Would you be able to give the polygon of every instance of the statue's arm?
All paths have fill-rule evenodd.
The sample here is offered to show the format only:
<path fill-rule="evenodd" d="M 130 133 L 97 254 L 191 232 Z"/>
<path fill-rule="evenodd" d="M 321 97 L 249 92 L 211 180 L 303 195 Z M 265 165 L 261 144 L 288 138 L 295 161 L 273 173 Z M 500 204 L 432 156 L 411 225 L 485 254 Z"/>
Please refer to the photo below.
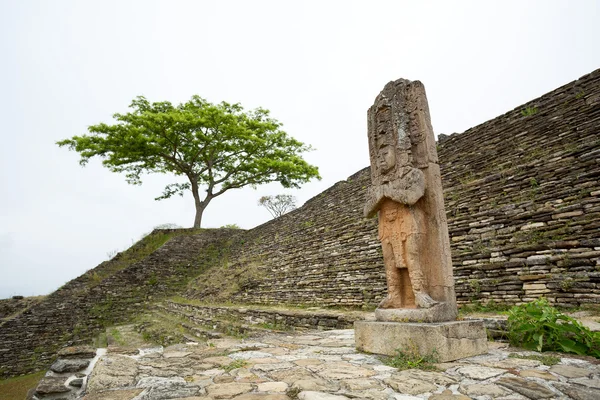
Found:
<path fill-rule="evenodd" d="M 415 204 L 424 194 L 425 188 L 425 177 L 423 172 L 418 169 L 414 168 L 401 179 L 396 181 L 391 185 L 385 188 L 384 196 L 400 203 L 405 204 L 410 206 Z"/>
<path fill-rule="evenodd" d="M 367 190 L 366 203 L 364 209 L 364 216 L 368 218 L 372 217 L 376 214 L 383 199 L 383 192 L 380 188 L 376 188 L 372 186 Z"/>

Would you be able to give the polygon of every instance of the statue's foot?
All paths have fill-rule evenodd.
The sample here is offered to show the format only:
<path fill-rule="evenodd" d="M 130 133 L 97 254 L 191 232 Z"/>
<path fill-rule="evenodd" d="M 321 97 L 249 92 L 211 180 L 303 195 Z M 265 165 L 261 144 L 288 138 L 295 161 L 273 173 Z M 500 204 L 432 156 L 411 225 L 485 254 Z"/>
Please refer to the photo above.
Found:
<path fill-rule="evenodd" d="M 415 301 L 418 307 L 421 308 L 426 308 L 424 309 L 430 308 L 439 303 L 439 302 L 431 298 L 427 293 L 423 292 L 418 292 L 416 293 L 415 294 Z"/>
<path fill-rule="evenodd" d="M 388 296 L 383 300 L 379 303 L 378 308 L 383 309 L 398 308 L 402 308 L 402 304 L 400 300 L 397 298 L 393 298 Z"/>

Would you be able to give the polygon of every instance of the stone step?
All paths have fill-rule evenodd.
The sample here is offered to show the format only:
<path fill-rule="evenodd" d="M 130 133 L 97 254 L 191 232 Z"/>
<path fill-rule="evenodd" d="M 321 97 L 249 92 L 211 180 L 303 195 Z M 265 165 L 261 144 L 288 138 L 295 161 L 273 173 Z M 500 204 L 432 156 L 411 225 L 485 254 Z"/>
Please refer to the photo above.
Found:
<path fill-rule="evenodd" d="M 225 321 L 250 327 L 259 327 L 270 330 L 300 330 L 315 329 L 319 330 L 346 329 L 352 328 L 355 321 L 364 320 L 374 320 L 373 312 L 355 311 L 331 310 L 314 307 L 307 309 L 279 308 L 273 308 L 254 306 L 207 305 L 191 304 L 186 302 L 167 300 L 161 304 L 161 307 L 177 312 L 181 312 L 197 322 L 208 321 Z"/>
<path fill-rule="evenodd" d="M 206 340 L 220 338 L 224 336 L 245 336 L 269 332 L 280 332 L 284 330 L 273 326 L 258 326 L 246 323 L 242 320 L 236 320 L 229 317 L 209 316 L 202 316 L 195 313 L 173 308 L 160 304 L 156 304 L 153 311 L 163 316 L 170 315 L 186 321 L 178 324 L 197 338 L 201 338 Z"/>

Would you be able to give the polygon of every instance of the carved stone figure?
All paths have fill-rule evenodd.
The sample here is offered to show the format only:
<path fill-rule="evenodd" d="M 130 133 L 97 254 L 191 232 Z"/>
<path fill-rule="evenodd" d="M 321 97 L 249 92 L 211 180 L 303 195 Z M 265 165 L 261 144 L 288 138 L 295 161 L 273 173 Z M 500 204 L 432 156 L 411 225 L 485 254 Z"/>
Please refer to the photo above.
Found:
<path fill-rule="evenodd" d="M 424 87 L 420 82 L 401 79 L 387 84 L 368 112 L 368 130 L 372 185 L 368 189 L 364 215 L 371 216 L 379 212 L 379 236 L 382 246 L 388 291 L 388 295 L 379 305 L 376 315 L 378 320 L 434 322 L 454 320 L 457 314 L 448 234 L 436 147 Z"/>

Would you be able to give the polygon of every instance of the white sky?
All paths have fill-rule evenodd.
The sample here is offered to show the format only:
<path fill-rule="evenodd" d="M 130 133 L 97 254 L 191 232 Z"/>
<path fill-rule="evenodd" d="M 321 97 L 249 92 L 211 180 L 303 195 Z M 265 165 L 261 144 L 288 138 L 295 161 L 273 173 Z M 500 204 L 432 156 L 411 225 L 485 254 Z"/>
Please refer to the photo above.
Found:
<path fill-rule="evenodd" d="M 400 78 L 419 79 L 426 85 L 435 133 L 461 132 L 600 67 L 600 2 L 596 1 L 255 1 L 50 1 L 0 0 L 0 185 L 0 296 L 46 294 L 106 259 L 108 251 L 125 249 L 158 224 L 173 223 L 191 227 L 195 213 L 191 196 L 157 202 L 153 200 L 172 179 L 168 176 L 148 176 L 142 187 L 126 185 L 124 177 L 104 169 L 98 160 L 81 169 L 78 154 L 56 146 L 55 141 L 86 133 L 88 125 L 110 121 L 114 112 L 125 112 L 133 97 L 144 94 L 150 101 L 184 102 L 196 93 L 212 102 L 240 102 L 247 108 L 269 108 L 290 135 L 317 148 L 305 158 L 319 167 L 323 180 L 306 184 L 300 191 L 285 191 L 277 184 L 232 191 L 214 200 L 205 211 L 203 225 L 211 228 L 233 223 L 249 229 L 271 219 L 268 211 L 256 205 L 260 195 L 294 193 L 300 204 L 369 164 L 365 112 L 386 82 Z"/>

